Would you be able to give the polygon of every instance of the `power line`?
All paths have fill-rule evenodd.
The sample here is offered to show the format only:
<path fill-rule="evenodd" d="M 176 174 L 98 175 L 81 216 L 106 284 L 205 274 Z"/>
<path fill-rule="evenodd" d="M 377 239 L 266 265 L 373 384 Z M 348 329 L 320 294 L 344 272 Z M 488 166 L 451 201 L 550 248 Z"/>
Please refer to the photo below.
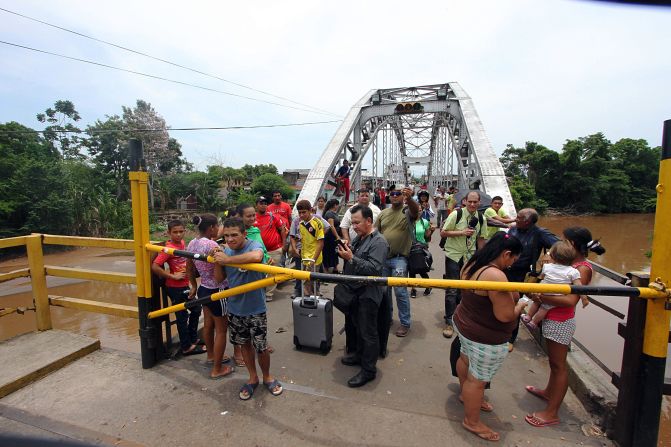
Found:
<path fill-rule="evenodd" d="M 288 105 L 260 99 L 237 94 L 207 87 L 176 80 L 123 68 L 84 59 L 74 57 L 13 43 L 0 40 L 0 43 L 11 46 L 50 55 L 88 64 L 94 65 L 115 70 L 155 79 L 204 90 L 244 99 L 270 104 L 286 108 L 325 115 L 334 115 L 329 112 L 321 112 Z"/>
<path fill-rule="evenodd" d="M 310 105 L 299 102 L 258 89 L 239 83 L 189 67 L 136 50 L 72 30 L 44 21 L 13 11 L 0 7 L 0 10 L 20 17 L 82 37 L 111 46 L 158 61 L 212 78 L 243 88 L 270 96 L 279 99 L 332 115 L 339 116 L 339 115 Z"/>
<path fill-rule="evenodd" d="M 64 133 L 76 133 L 99 134 L 119 132 L 137 132 L 141 133 L 146 132 L 183 131 L 221 130 L 231 130 L 248 129 L 267 128 L 290 127 L 314 125 L 341 122 L 341 120 L 333 120 L 329 121 L 293 123 L 263 125 L 241 126 L 209 127 L 157 128 L 153 129 L 149 128 L 130 128 L 108 129 L 92 129 L 84 130 L 60 129 L 40 130 L 0 130 L 0 134 L 38 134 L 47 132 Z"/>

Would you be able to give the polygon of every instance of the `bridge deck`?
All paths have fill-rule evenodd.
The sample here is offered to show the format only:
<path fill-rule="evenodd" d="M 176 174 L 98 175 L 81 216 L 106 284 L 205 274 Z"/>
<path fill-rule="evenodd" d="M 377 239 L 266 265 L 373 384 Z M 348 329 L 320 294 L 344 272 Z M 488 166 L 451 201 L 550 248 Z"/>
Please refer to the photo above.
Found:
<path fill-rule="evenodd" d="M 344 383 L 357 369 L 340 365 L 344 336 L 335 335 L 333 351 L 327 357 L 313 352 L 294 351 L 292 343 L 292 317 L 288 296 L 291 286 L 283 286 L 269 306 L 270 339 L 276 351 L 272 356 L 272 372 L 285 384 L 285 393 L 276 398 L 260 387 L 251 401 L 243 402 L 237 398 L 238 390 L 247 377 L 245 369 L 219 381 L 210 381 L 203 355 L 164 363 L 150 370 L 142 370 L 138 354 L 103 348 L 0 400 L 0 432 L 75 439 L 110 445 L 203 445 L 216 439 L 241 445 L 305 446 L 310 445 L 352 446 L 365 444 L 376 446 L 440 445 L 479 445 L 479 440 L 460 426 L 464 408 L 457 400 L 458 381 L 450 376 L 448 359 L 449 342 L 441 336 L 443 293 L 435 289 L 429 298 L 421 296 L 412 301 L 413 327 L 408 338 L 390 337 L 388 358 L 379 361 L 379 378 L 360 389 L 350 389 Z M 611 445 L 607 439 L 584 436 L 583 425 L 591 423 L 591 417 L 570 392 L 561 411 L 562 425 L 540 429 L 533 428 L 524 421 L 524 415 L 542 407 L 542 402 L 524 391 L 524 384 L 543 385 L 548 375 L 547 359 L 523 330 L 521 338 L 486 394 L 496 409 L 492 414 L 483 414 L 483 420 L 502 433 L 502 445 Z M 342 325 L 342 314 L 335 312 L 336 329 Z M 441 262 L 437 262 L 435 276 L 442 274 Z M 326 295 L 331 294 L 332 286 L 326 286 Z"/>

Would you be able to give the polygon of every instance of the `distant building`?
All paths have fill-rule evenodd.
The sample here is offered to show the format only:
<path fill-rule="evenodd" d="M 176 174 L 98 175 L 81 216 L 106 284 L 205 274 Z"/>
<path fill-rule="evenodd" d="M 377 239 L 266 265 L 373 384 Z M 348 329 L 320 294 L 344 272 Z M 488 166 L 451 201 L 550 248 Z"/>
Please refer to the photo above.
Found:
<path fill-rule="evenodd" d="M 288 200 L 295 201 L 298 197 L 310 172 L 310 169 L 291 169 L 283 171 L 282 175 L 283 178 L 294 191 L 294 196 L 290 198 L 285 198 Z M 332 185 L 327 183 L 324 189 L 324 194 L 328 200 L 332 196 L 335 191 L 335 187 Z"/>
<path fill-rule="evenodd" d="M 197 199 L 195 195 L 190 194 L 185 197 L 178 198 L 177 203 L 177 208 L 182 211 L 197 211 Z"/>

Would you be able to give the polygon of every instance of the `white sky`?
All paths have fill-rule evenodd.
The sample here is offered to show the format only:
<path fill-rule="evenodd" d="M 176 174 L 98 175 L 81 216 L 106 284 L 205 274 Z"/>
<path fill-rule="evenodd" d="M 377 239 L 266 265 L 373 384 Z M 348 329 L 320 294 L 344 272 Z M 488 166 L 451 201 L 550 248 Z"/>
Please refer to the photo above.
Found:
<path fill-rule="evenodd" d="M 645 138 L 652 146 L 660 145 L 663 120 L 671 119 L 671 8 L 637 7 L 572 0 L 365 1 L 162 2 L 0 1 L 0 7 L 157 56 L 344 116 L 352 105 L 368 90 L 456 81 L 470 94 L 496 151 L 500 153 L 508 143 L 520 145 L 533 140 L 559 151 L 564 141 L 602 131 L 612 142 L 624 137 Z M 83 119 L 80 127 L 112 114 L 121 114 L 121 105 L 132 106 L 138 98 L 150 102 L 172 127 L 230 126 L 325 121 L 333 117 L 268 105 L 83 64 L 0 44 L 0 122 L 13 121 L 41 130 L 34 116 L 60 99 L 72 100 Z M 184 155 L 200 169 L 215 161 L 237 167 L 247 163 L 274 163 L 279 169 L 312 167 L 338 127 L 337 123 L 301 127 L 224 131 L 170 132 L 182 143 Z M 271 101 L 278 100 L 64 32 L 0 11 L 0 40 L 28 46 Z"/>

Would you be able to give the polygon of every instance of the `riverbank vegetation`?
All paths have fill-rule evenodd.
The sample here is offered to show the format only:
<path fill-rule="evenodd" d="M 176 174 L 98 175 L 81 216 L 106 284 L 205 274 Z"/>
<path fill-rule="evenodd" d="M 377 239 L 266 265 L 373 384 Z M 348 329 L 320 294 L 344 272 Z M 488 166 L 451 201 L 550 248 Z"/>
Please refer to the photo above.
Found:
<path fill-rule="evenodd" d="M 602 133 L 566 141 L 559 153 L 535 142 L 527 142 L 524 147 L 507 146 L 500 159 L 505 171 L 516 208 L 532 207 L 542 211 L 549 207 L 580 213 L 635 213 L 654 212 L 661 151 L 660 147 L 651 148 L 646 140 L 625 138 L 612 144 Z"/>
<path fill-rule="evenodd" d="M 149 103 L 139 99 L 134 107 L 122 107 L 121 114 L 99 119 L 84 129 L 77 127 L 81 117 L 71 101 L 58 101 L 44 112 L 36 115 L 37 121 L 46 125 L 42 133 L 16 122 L 0 123 L 0 238 L 39 232 L 54 234 L 126 238 L 132 235 L 132 224 L 127 143 L 130 138 L 142 139 L 147 168 L 150 173 L 150 206 L 152 215 L 178 207 L 179 202 L 195 204 L 199 211 L 219 212 L 242 201 L 254 202 L 255 197 L 280 189 L 287 197 L 293 192 L 272 164 L 235 168 L 213 164 L 204 171 L 196 171 L 183 156 L 180 142 L 170 136 L 168 124 Z"/>

